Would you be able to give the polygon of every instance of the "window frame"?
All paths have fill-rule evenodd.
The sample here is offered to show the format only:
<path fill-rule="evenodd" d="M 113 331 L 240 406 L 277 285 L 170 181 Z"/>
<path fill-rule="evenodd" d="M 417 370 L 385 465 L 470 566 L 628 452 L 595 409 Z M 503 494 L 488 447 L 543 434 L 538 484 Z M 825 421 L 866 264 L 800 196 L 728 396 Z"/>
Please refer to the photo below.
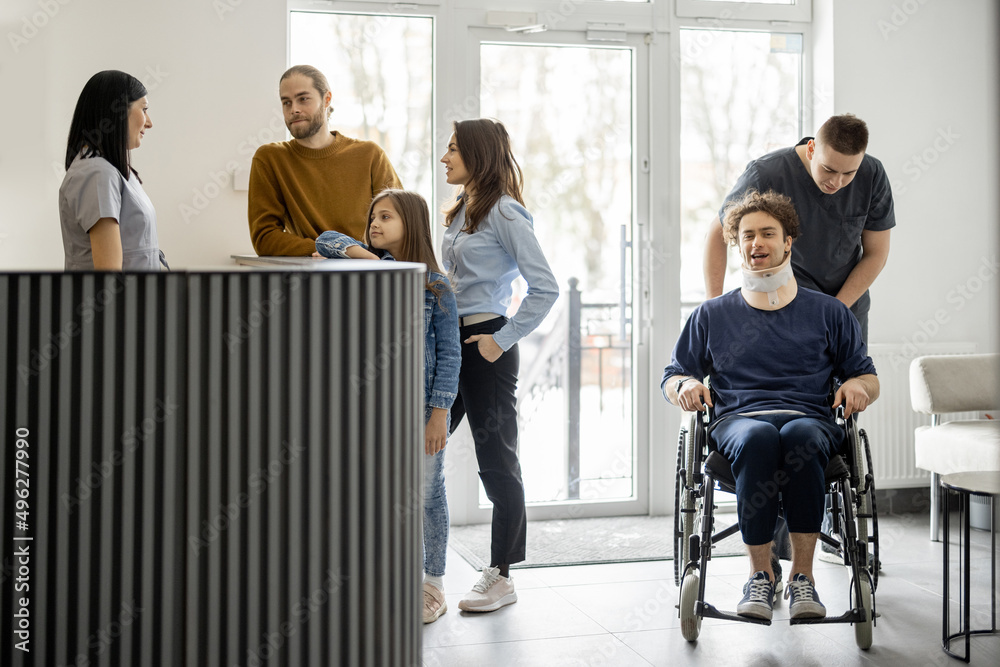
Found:
<path fill-rule="evenodd" d="M 800 23 L 809 23 L 812 19 L 812 0 L 793 0 L 791 4 L 766 4 L 752 1 L 736 2 L 718 2 L 706 0 L 676 0 L 675 10 L 677 18 L 710 18 L 723 20 L 750 21 L 784 21 Z"/>
<path fill-rule="evenodd" d="M 651 327 L 648 298 L 649 274 L 644 272 L 650 229 L 649 194 L 651 187 L 648 170 L 642 167 L 642 160 L 650 155 L 651 138 L 643 145 L 639 139 L 649 136 L 651 120 L 650 108 L 651 86 L 640 92 L 651 76 L 652 59 L 647 41 L 627 30 L 626 42 L 611 45 L 632 51 L 633 64 L 632 83 L 634 94 L 632 113 L 633 216 L 631 242 L 632 378 L 632 431 L 633 451 L 632 474 L 634 494 L 632 498 L 611 500 L 581 500 L 570 503 L 527 503 L 528 521 L 632 515 L 644 515 L 657 512 L 652 507 L 656 477 L 650 472 L 659 469 L 652 462 L 653 439 L 649 432 L 650 421 L 644 413 L 653 395 L 648 341 Z M 579 23 L 575 29 L 561 26 L 557 29 L 507 40 L 500 39 L 504 32 L 497 26 L 480 26 L 465 22 L 468 62 L 464 67 L 464 89 L 478 89 L 480 80 L 480 46 L 484 43 L 505 43 L 540 46 L 599 47 L 603 45 L 586 40 L 586 23 Z M 479 507 L 478 477 L 472 472 L 474 495 L 465 507 L 450 506 L 454 517 L 457 511 L 470 523 L 488 522 L 491 511 L 490 507 Z"/>

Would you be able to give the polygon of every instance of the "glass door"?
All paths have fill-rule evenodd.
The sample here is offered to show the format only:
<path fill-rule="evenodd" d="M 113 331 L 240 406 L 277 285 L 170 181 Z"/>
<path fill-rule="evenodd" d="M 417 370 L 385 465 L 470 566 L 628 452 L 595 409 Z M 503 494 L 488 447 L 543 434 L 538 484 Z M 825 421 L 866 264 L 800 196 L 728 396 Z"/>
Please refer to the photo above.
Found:
<path fill-rule="evenodd" d="M 646 482 L 636 474 L 645 455 L 636 436 L 635 406 L 642 393 L 636 381 L 636 323 L 637 305 L 633 299 L 634 252 L 640 216 L 640 177 L 635 147 L 645 128 L 636 83 L 645 67 L 645 53 L 641 38 L 622 35 L 621 42 L 593 44 L 581 33 L 523 33 L 473 28 L 470 52 L 478 55 L 478 68 L 471 73 L 479 90 L 479 116 L 496 118 L 505 124 L 525 178 L 525 201 L 534 218 L 536 234 L 561 287 L 560 298 L 541 327 L 520 342 L 521 363 L 518 392 L 520 459 L 531 520 L 646 512 Z M 480 483 L 479 492 L 466 499 L 470 520 L 488 520 L 489 503 Z M 519 278 L 510 312 L 514 312 L 527 287 Z M 473 465 L 458 474 L 476 473 Z"/>
<path fill-rule="evenodd" d="M 405 188 L 418 192 L 429 202 L 434 202 L 431 177 L 434 172 L 432 133 L 434 19 L 429 16 L 355 13 L 342 5 L 339 12 L 291 11 L 289 19 L 289 64 L 311 64 L 326 74 L 331 86 L 333 112 L 329 124 L 331 129 L 351 138 L 375 142 L 385 151 Z"/>

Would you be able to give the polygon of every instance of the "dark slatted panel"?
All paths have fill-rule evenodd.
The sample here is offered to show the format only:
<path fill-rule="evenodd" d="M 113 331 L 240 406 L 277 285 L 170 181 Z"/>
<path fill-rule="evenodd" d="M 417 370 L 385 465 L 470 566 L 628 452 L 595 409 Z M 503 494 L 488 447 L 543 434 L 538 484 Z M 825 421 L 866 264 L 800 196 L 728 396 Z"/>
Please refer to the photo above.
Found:
<path fill-rule="evenodd" d="M 184 499 L 184 478 L 177 469 L 183 453 L 175 433 L 185 418 L 180 380 L 185 372 L 183 336 L 185 275 L 119 276 L 108 274 L 31 274 L 18 276 L 0 275 L 3 321 L 2 331 L 3 441 L 2 547 L 6 564 L 21 545 L 29 545 L 27 590 L 17 591 L 10 578 L 4 577 L 2 589 L 4 616 L 10 619 L 25 591 L 30 599 L 31 655 L 18 649 L 10 624 L 0 627 L 0 663 L 11 664 L 153 664 L 171 656 L 184 637 L 178 632 L 183 578 L 183 552 L 175 535 Z M 14 440 L 18 428 L 28 428 L 30 484 L 28 541 L 14 541 L 26 533 L 15 529 Z"/>
<path fill-rule="evenodd" d="M 413 665 L 420 660 L 420 486 L 422 458 L 422 274 L 410 270 L 371 273 L 182 273 L 139 275 L 67 274 L 0 275 L 0 435 L 2 439 L 0 511 L 0 615 L 10 620 L 16 608 L 15 524 L 15 432 L 21 426 L 30 429 L 31 659 L 16 649 L 12 623 L 0 626 L 0 664 L 191 665 Z"/>

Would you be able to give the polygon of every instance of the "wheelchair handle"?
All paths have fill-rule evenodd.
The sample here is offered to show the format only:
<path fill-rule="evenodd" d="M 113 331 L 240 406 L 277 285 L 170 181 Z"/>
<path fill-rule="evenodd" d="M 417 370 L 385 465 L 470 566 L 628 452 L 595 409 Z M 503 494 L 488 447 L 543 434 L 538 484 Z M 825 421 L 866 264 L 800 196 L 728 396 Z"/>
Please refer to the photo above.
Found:
<path fill-rule="evenodd" d="M 836 408 L 835 415 L 836 422 L 838 426 L 843 426 L 847 423 L 844 414 L 844 406 L 842 405 Z"/>

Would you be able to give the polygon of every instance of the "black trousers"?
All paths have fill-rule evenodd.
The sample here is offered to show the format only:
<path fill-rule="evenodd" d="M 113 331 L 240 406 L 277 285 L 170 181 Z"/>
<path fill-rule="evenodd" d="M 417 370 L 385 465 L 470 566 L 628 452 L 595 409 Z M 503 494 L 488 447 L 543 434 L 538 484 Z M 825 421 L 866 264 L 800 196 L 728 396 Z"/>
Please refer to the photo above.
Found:
<path fill-rule="evenodd" d="M 516 406 L 516 386 L 519 363 L 518 344 L 513 346 L 494 363 L 487 362 L 480 354 L 476 343 L 467 344 L 463 342 L 458 394 L 451 410 L 451 432 L 467 416 L 474 441 L 481 479 L 488 497 L 493 505 L 491 555 L 491 565 L 518 563 L 525 559 L 526 532 L 525 497 L 517 451 L 518 437 Z M 493 334 L 508 321 L 503 317 L 460 328 L 460 341 L 477 334 Z"/>

